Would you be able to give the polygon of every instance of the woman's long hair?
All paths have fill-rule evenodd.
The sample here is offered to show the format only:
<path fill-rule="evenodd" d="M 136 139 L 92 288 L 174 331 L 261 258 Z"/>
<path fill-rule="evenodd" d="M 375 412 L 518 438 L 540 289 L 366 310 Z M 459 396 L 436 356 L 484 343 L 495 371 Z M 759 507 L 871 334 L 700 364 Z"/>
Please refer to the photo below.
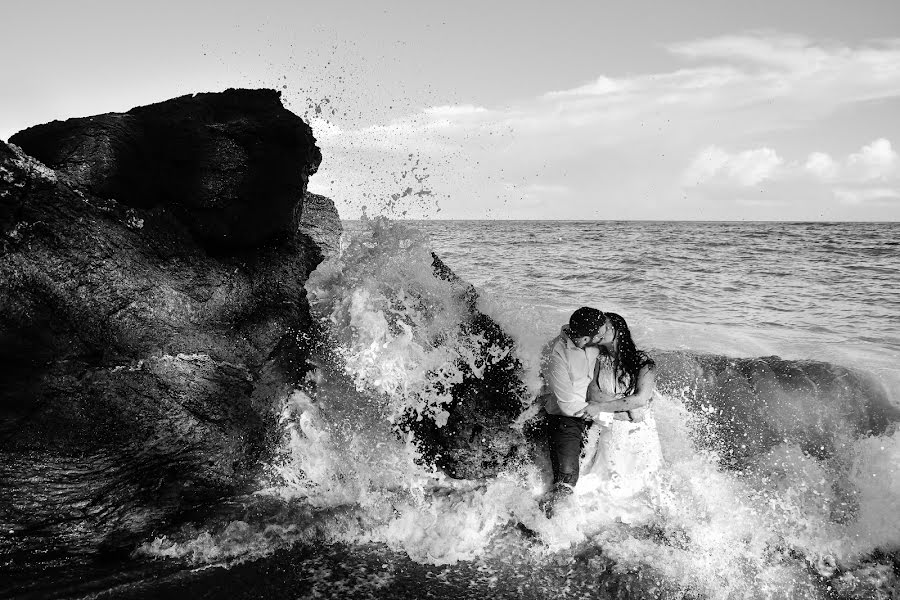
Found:
<path fill-rule="evenodd" d="M 626 322 L 623 317 L 615 313 L 607 312 L 606 316 L 615 331 L 616 351 L 614 358 L 615 375 L 619 389 L 624 387 L 626 395 L 634 393 L 639 371 L 645 366 L 655 366 L 654 362 L 647 353 L 637 350 Z"/>

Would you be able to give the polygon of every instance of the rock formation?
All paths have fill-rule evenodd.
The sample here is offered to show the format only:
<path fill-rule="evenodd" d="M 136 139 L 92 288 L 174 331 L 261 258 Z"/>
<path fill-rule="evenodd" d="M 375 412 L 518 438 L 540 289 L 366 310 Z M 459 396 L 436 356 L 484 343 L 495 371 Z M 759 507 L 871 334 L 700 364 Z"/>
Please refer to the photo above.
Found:
<path fill-rule="evenodd" d="M 181 221 L 207 250 L 227 250 L 253 247 L 279 234 L 291 235 L 300 221 L 300 202 L 309 176 L 316 171 L 322 158 L 308 125 L 281 105 L 278 93 L 270 90 L 230 90 L 217 94 L 197 94 L 131 110 L 35 126 L 11 136 L 10 142 L 21 147 L 26 153 L 68 177 L 91 195 L 114 200 L 124 206 L 146 209 L 165 207 Z"/>
<path fill-rule="evenodd" d="M 307 374 L 309 353 L 327 340 L 315 340 L 304 283 L 323 257 L 339 251 L 341 226 L 332 201 L 305 191 L 322 158 L 308 125 L 284 108 L 276 91 L 230 90 L 221 93 L 187 96 L 132 110 L 31 127 L 0 146 L 0 362 L 0 489 L 0 551 L 54 553 L 131 550 L 135 541 L 183 519 L 200 517 L 224 499 L 250 489 L 280 436 L 277 420 L 281 400 Z M 522 385 L 511 339 L 475 306 L 475 289 L 461 284 L 471 315 L 462 333 L 484 340 L 485 355 L 478 373 L 469 370 L 452 391 L 455 399 L 445 428 L 426 420 L 407 422 L 426 458 L 458 478 L 492 475 L 527 454 L 522 436 L 508 426 L 521 409 Z M 459 280 L 434 256 L 435 277 Z"/>
<path fill-rule="evenodd" d="M 0 483 L 6 500 L 0 504 L 0 544 L 27 551 L 27 539 L 53 540 L 61 547 L 116 547 L 179 515 L 189 514 L 251 483 L 276 436 L 273 403 L 305 370 L 295 339 L 310 321 L 303 282 L 321 259 L 321 250 L 299 227 L 307 177 L 317 169 L 321 156 L 308 125 L 283 108 L 276 91 L 231 90 L 218 94 L 198 94 L 115 114 L 52 123 L 27 130 L 11 138 L 26 150 L 0 143 L 0 386 Z"/>
<path fill-rule="evenodd" d="M 522 431 L 510 426 L 523 410 L 527 391 L 522 379 L 522 365 L 517 357 L 514 341 L 496 322 L 477 308 L 477 293 L 474 287 L 464 282 L 436 255 L 432 253 L 434 275 L 442 279 L 461 284 L 463 300 L 468 306 L 470 318 L 460 325 L 464 336 L 480 340 L 481 356 L 477 365 L 478 373 L 465 361 L 460 360 L 457 365 L 462 373 L 462 381 L 453 385 L 449 391 L 454 400 L 447 408 L 450 416 L 441 428 L 430 418 L 416 419 L 411 417 L 400 423 L 403 428 L 414 433 L 424 459 L 433 462 L 453 478 L 475 479 L 496 475 L 499 471 L 531 458 L 532 448 Z"/>
<path fill-rule="evenodd" d="M 663 393 L 682 400 L 686 408 L 699 416 L 696 425 L 702 428 L 695 437 L 697 443 L 716 452 L 723 467 L 740 469 L 776 445 L 786 441 L 797 444 L 804 452 L 821 459 L 829 459 L 841 445 L 863 436 L 884 434 L 900 420 L 900 412 L 890 401 L 882 384 L 866 373 L 834 364 L 809 360 L 786 360 L 779 357 L 740 358 L 673 351 L 652 353 L 659 367 L 657 386 Z"/>
<path fill-rule="evenodd" d="M 334 255 L 339 252 L 342 233 L 342 227 L 337 216 L 337 211 L 333 201 L 327 197 L 307 192 L 304 197 L 303 208 L 299 228 L 302 233 L 310 237 L 326 256 Z"/>

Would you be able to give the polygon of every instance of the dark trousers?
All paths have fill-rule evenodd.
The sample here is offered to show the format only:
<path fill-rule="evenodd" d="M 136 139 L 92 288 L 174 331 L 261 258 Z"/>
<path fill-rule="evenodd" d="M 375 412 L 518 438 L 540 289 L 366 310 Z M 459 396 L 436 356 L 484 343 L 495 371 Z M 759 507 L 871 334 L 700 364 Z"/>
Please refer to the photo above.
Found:
<path fill-rule="evenodd" d="M 581 418 L 561 415 L 547 415 L 548 436 L 554 479 L 554 487 L 559 488 L 561 483 L 573 486 L 577 483 L 579 476 L 579 461 L 587 430 L 592 423 Z"/>

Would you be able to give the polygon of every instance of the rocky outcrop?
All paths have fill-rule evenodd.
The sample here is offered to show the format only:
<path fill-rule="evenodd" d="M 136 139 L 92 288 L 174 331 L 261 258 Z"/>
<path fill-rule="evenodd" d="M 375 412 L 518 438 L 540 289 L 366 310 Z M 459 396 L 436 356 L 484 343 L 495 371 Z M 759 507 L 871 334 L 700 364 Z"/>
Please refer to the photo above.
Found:
<path fill-rule="evenodd" d="M 338 214 L 333 201 L 327 197 L 307 192 L 304 197 L 303 208 L 299 226 L 300 232 L 310 237 L 323 252 L 326 257 L 337 254 L 340 249 L 341 238 L 343 231 Z"/>
<path fill-rule="evenodd" d="M 688 409 L 700 417 L 695 423 L 700 429 L 695 438 L 699 444 L 715 452 L 723 466 L 740 470 L 781 442 L 796 443 L 805 453 L 820 459 L 829 459 L 851 440 L 870 435 L 883 435 L 900 421 L 900 410 L 892 404 L 883 385 L 870 374 L 838 365 L 813 360 L 786 360 L 776 356 L 752 358 L 740 358 L 675 351 L 653 353 L 659 368 L 657 389 L 670 396 L 682 400 Z"/>
<path fill-rule="evenodd" d="M 0 546 L 27 552 L 33 541 L 47 554 L 55 542 L 61 549 L 118 547 L 173 519 L 195 512 L 252 482 L 276 435 L 274 402 L 304 374 L 305 362 L 295 338 L 310 326 L 304 284 L 323 252 L 300 228 L 306 180 L 319 164 L 320 154 L 308 126 L 281 106 L 277 93 L 264 90 L 231 90 L 218 94 L 199 94 L 115 114 L 37 126 L 12 137 L 29 151 L 0 143 L 0 400 Z M 320 205 L 332 228 L 338 216 Z"/>
<path fill-rule="evenodd" d="M 456 365 L 462 375 L 460 380 L 449 388 L 453 401 L 446 408 L 449 415 L 445 424 L 439 424 L 432 418 L 410 414 L 400 423 L 403 429 L 413 432 L 423 458 L 439 467 L 451 477 L 473 479 L 491 477 L 524 461 L 531 460 L 534 449 L 521 430 L 511 426 L 523 410 L 527 397 L 527 391 L 522 379 L 523 367 L 516 353 L 514 340 L 492 319 L 477 309 L 477 292 L 473 286 L 461 280 L 437 255 L 432 253 L 434 276 L 458 285 L 462 302 L 468 307 L 469 317 L 460 324 L 462 337 L 478 341 L 476 356 L 473 362 L 460 358 Z"/>
<path fill-rule="evenodd" d="M 303 197 L 309 175 L 315 172 L 322 158 L 308 125 L 281 105 L 279 94 L 271 90 L 229 90 L 225 92 L 190 95 L 120 113 L 111 113 L 35 126 L 11 136 L 10 142 L 68 178 L 93 196 L 116 200 L 119 205 L 143 209 L 165 207 L 209 249 L 225 250 L 254 247 L 279 234 L 292 235 L 301 217 L 298 199 Z"/>
<path fill-rule="evenodd" d="M 307 177 L 316 171 L 321 156 L 308 126 L 283 108 L 275 91 L 231 89 L 220 94 L 197 94 L 129 111 L 37 126 L 13 136 L 14 144 L 0 144 L 0 362 L 0 550 L 1 555 L 51 558 L 58 553 L 132 550 L 135 541 L 182 520 L 201 517 L 222 500 L 252 488 L 281 435 L 277 421 L 283 398 L 306 378 L 310 353 L 320 352 L 327 339 L 316 337 L 304 285 L 320 261 L 340 249 L 341 224 L 332 200 L 306 192 Z M 524 389 L 512 339 L 476 307 L 477 294 L 434 256 L 434 277 L 454 283 L 470 315 L 459 324 L 462 339 L 472 339 L 473 354 L 459 361 L 461 380 L 453 382 L 446 423 L 409 418 L 401 426 L 414 433 L 424 458 L 456 477 L 476 478 L 493 475 L 529 454 L 523 436 L 509 426 L 521 410 Z"/>

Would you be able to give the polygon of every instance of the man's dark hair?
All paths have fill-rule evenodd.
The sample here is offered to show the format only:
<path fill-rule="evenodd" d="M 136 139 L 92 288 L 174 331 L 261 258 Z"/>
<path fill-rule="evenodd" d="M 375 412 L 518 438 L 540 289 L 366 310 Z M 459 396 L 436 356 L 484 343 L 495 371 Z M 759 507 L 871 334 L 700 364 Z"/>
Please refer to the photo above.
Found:
<path fill-rule="evenodd" d="M 604 313 L 597 309 L 589 307 L 581 307 L 572 314 L 569 321 L 569 332 L 573 337 L 592 336 L 596 335 L 606 319 Z"/>

